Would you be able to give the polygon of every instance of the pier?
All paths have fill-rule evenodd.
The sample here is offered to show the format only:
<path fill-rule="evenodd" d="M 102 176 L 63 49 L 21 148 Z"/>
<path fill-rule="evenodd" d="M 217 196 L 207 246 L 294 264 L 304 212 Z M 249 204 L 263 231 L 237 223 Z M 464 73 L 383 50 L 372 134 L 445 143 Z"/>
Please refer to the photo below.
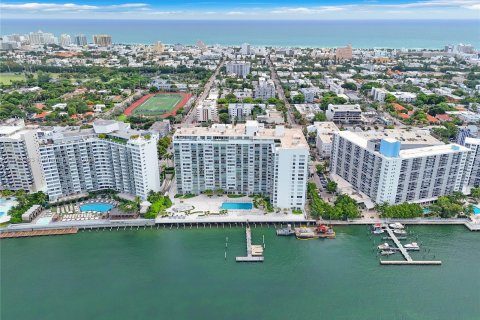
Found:
<path fill-rule="evenodd" d="M 400 251 L 403 256 L 406 260 L 380 260 L 380 265 L 441 265 L 442 261 L 427 261 L 413 260 L 407 250 L 419 251 L 419 248 L 405 248 L 401 243 L 391 228 L 387 226 L 386 229 L 390 239 L 395 243 L 396 247 L 389 250 Z"/>
<path fill-rule="evenodd" d="M 62 229 L 50 229 L 38 230 L 22 231 L 18 231 L 4 232 L 0 233 L 0 239 L 13 238 L 33 237 L 38 236 L 45 236 L 60 235 L 75 234 L 78 232 L 78 228 L 66 228 Z"/>
<path fill-rule="evenodd" d="M 263 252 L 263 248 L 260 246 L 256 245 L 252 245 L 251 240 L 251 231 L 250 226 L 246 226 L 246 247 L 247 255 L 242 257 L 236 257 L 236 261 L 239 262 L 262 262 L 264 261 Z"/>

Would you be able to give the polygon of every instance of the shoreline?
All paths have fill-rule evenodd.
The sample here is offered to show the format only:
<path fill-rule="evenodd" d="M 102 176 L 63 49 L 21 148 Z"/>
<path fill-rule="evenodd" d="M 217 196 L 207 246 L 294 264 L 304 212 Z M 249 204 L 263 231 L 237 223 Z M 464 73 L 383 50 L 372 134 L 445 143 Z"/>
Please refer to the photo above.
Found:
<path fill-rule="evenodd" d="M 21 224 L 11 225 L 0 229 L 0 234 L 4 233 L 46 230 L 56 230 L 68 228 L 78 228 L 80 231 L 105 229 L 112 230 L 142 229 L 178 228 L 176 229 L 197 228 L 201 227 L 206 228 L 222 228 L 243 227 L 248 225 L 256 227 L 270 226 L 279 227 L 290 224 L 294 226 L 306 225 L 308 226 L 317 224 L 316 220 L 307 219 L 301 220 L 282 220 L 266 219 L 260 220 L 238 219 L 228 221 L 216 219 L 194 220 L 175 221 L 173 218 L 166 221 L 156 221 L 153 219 L 139 219 L 137 220 L 124 220 L 81 222 L 62 222 L 51 225 Z M 399 222 L 405 225 L 463 225 L 468 231 L 480 231 L 480 224 L 476 224 L 468 219 L 376 219 L 372 221 L 363 219 L 349 221 L 327 220 L 319 220 L 318 222 L 334 226 L 342 226 L 369 225 L 377 223 L 390 223 Z"/>

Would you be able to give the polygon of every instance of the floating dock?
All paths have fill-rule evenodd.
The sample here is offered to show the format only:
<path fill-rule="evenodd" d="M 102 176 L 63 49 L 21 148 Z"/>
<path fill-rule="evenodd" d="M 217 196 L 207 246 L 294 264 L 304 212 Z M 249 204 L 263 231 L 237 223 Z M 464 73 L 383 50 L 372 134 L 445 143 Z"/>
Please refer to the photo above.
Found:
<path fill-rule="evenodd" d="M 40 236 L 47 236 L 60 235 L 75 234 L 78 232 L 78 228 L 65 228 L 61 229 L 48 229 L 38 230 L 22 231 L 18 231 L 4 232 L 0 233 L 0 239 L 13 238 L 33 237 Z"/>
<path fill-rule="evenodd" d="M 247 255 L 242 257 L 236 257 L 236 261 L 239 262 L 263 262 L 264 260 L 263 254 L 263 250 L 262 246 L 258 245 L 252 245 L 251 240 L 251 230 L 249 226 L 247 226 L 246 229 L 246 247 Z"/>
<path fill-rule="evenodd" d="M 380 260 L 380 265 L 440 265 L 443 263 L 440 261 L 427 261 L 413 260 L 407 250 L 411 250 L 418 251 L 420 248 L 405 248 L 401 243 L 391 228 L 387 226 L 387 228 L 385 229 L 397 247 L 395 248 L 388 248 L 391 250 L 400 251 L 405 259 L 405 261 L 403 260 L 393 261 L 395 260 Z"/>

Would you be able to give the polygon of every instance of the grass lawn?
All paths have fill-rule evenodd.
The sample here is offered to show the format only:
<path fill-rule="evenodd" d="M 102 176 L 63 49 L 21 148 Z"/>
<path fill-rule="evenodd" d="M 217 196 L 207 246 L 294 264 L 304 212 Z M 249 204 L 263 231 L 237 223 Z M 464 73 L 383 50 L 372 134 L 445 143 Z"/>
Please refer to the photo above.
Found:
<path fill-rule="evenodd" d="M 11 84 L 12 81 L 18 81 L 25 80 L 25 78 L 24 74 L 10 73 L 1 73 L 0 76 L 0 84 L 7 84 L 5 85 Z"/>
<path fill-rule="evenodd" d="M 133 114 L 138 115 L 161 115 L 165 113 L 169 112 L 183 99 L 182 95 L 178 94 L 160 94 L 149 98 L 142 104 L 133 110 Z"/>
<path fill-rule="evenodd" d="M 119 115 L 116 119 L 117 121 L 126 122 L 127 122 L 127 116 L 123 114 Z"/>
<path fill-rule="evenodd" d="M 9 85 L 13 81 L 22 81 L 26 80 L 25 74 L 21 73 L 0 73 L 0 84 Z M 57 78 L 59 77 L 59 73 L 47 73 L 49 74 L 51 78 Z M 36 78 L 36 72 L 33 77 Z"/>

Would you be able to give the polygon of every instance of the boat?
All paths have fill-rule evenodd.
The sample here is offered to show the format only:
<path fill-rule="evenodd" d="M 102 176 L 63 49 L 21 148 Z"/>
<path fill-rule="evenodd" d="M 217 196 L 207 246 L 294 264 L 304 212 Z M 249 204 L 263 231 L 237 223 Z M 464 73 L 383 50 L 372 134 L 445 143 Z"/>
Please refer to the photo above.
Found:
<path fill-rule="evenodd" d="M 380 250 L 386 250 L 390 249 L 390 245 L 387 243 L 385 243 L 378 246 L 379 251 Z"/>
<path fill-rule="evenodd" d="M 295 228 L 295 236 L 299 239 L 310 239 L 327 238 L 332 239 L 336 237 L 336 235 L 333 229 L 332 228 L 325 225 L 321 225 L 315 228 L 311 227 L 303 227 Z"/>
<path fill-rule="evenodd" d="M 315 229 L 316 234 L 320 234 L 320 237 L 324 237 L 327 238 L 332 239 L 336 237 L 336 233 L 334 232 L 333 228 L 322 224 Z"/>
<path fill-rule="evenodd" d="M 382 250 L 381 253 L 381 255 L 390 255 L 395 254 L 395 251 L 391 250 Z"/>
<path fill-rule="evenodd" d="M 382 234 L 384 231 L 385 226 L 382 224 L 379 223 L 372 225 L 372 233 L 375 234 Z"/>
<path fill-rule="evenodd" d="M 292 229 L 290 224 L 285 228 L 281 228 L 276 230 L 277 237 L 278 236 L 290 236 L 295 234 L 295 230 Z"/>
<path fill-rule="evenodd" d="M 407 231 L 400 229 L 395 229 L 394 228 L 393 233 L 400 235 L 404 235 L 407 234 Z"/>
<path fill-rule="evenodd" d="M 405 228 L 404 225 L 403 225 L 400 223 L 396 222 L 396 223 L 389 224 L 390 227 L 394 229 L 403 229 Z"/>
<path fill-rule="evenodd" d="M 319 235 L 314 232 L 314 228 L 306 227 L 298 227 L 300 228 L 295 228 L 295 235 L 297 238 L 298 239 L 316 239 L 320 237 Z"/>
<path fill-rule="evenodd" d="M 417 243 L 415 242 L 411 242 L 413 243 L 405 244 L 404 246 L 405 248 L 410 249 L 419 249 L 419 247 Z"/>

